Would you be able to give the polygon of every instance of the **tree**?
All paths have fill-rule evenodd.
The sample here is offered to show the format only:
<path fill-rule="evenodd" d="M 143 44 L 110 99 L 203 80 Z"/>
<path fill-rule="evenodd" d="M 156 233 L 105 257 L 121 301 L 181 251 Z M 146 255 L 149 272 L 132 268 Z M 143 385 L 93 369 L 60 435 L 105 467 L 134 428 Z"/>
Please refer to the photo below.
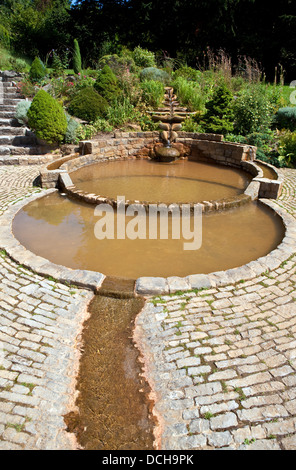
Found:
<path fill-rule="evenodd" d="M 207 110 L 203 120 L 205 127 L 206 132 L 222 134 L 232 133 L 234 126 L 233 122 L 234 120 L 234 115 L 232 106 L 233 100 L 232 94 L 225 84 L 221 84 L 216 90 L 212 98 L 206 105 Z"/>
<path fill-rule="evenodd" d="M 77 73 L 81 73 L 82 66 L 81 65 L 81 57 L 79 45 L 77 39 L 74 39 L 74 43 L 73 58 L 73 65 L 74 73 L 79 74 Z"/>

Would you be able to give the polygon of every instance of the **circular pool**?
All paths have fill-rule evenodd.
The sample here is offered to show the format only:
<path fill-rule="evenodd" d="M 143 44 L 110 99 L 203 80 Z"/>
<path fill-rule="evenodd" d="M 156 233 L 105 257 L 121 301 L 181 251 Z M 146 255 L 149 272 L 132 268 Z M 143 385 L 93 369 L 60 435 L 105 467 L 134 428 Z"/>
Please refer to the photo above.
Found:
<path fill-rule="evenodd" d="M 235 197 L 243 193 L 251 180 L 251 175 L 242 170 L 221 165 L 216 165 L 209 163 L 180 160 L 171 164 L 157 163 L 148 159 L 134 159 L 121 161 L 101 162 L 83 167 L 71 173 L 71 179 L 77 190 L 102 196 L 111 199 L 115 199 L 119 196 L 125 196 L 125 200 L 152 203 L 162 203 L 166 204 L 177 203 L 196 203 L 204 201 L 215 201 Z"/>
<path fill-rule="evenodd" d="M 95 231 L 98 221 L 103 219 L 96 215 L 94 206 L 73 201 L 57 192 L 35 200 L 22 208 L 15 217 L 13 223 L 13 233 L 20 243 L 35 254 L 47 259 L 53 263 L 71 268 L 101 272 L 106 275 L 132 279 L 144 276 L 186 276 L 193 274 L 214 272 L 241 266 L 251 261 L 268 254 L 281 243 L 285 231 L 281 218 L 270 209 L 259 202 L 252 202 L 244 206 L 223 212 L 214 212 L 202 215 L 201 223 L 193 228 L 196 237 L 201 237 L 201 246 L 192 250 L 184 250 L 184 243 L 189 241 L 181 235 L 180 239 L 174 239 L 171 235 L 172 216 L 168 221 L 168 239 L 149 239 L 149 215 L 142 215 L 139 221 L 146 225 L 147 235 L 145 239 L 131 239 L 127 236 L 123 239 L 117 239 L 115 222 L 114 239 L 98 239 Z M 115 209 L 113 214 L 105 214 L 105 223 L 117 213 Z M 127 216 L 124 222 L 126 227 L 133 218 Z"/>

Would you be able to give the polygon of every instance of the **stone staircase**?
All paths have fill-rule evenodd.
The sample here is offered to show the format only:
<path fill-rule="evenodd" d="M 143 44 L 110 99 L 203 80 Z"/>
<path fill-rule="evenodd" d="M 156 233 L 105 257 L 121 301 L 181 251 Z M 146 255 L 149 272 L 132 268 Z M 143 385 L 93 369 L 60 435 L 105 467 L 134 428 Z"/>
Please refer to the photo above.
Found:
<path fill-rule="evenodd" d="M 24 162 L 26 157 L 30 156 L 30 161 L 27 163 L 34 163 L 34 156 L 37 164 L 40 156 L 48 153 L 48 148 L 38 145 L 36 137 L 29 129 L 24 126 L 21 126 L 15 118 L 15 113 L 17 104 L 24 99 L 17 90 L 16 84 L 4 75 L 0 76 L 0 165 L 7 164 L 16 164 L 20 163 L 20 159 Z"/>

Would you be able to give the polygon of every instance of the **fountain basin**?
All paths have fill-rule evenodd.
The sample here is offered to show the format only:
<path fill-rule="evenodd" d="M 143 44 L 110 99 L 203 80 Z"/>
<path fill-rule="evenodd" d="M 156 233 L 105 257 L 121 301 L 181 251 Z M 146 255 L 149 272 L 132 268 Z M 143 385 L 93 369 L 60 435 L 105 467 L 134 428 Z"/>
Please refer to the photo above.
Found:
<path fill-rule="evenodd" d="M 176 160 L 181 157 L 179 156 L 181 155 L 179 150 L 178 149 L 174 147 L 156 146 L 154 150 L 157 157 L 159 161 L 164 162 L 171 162 Z"/>

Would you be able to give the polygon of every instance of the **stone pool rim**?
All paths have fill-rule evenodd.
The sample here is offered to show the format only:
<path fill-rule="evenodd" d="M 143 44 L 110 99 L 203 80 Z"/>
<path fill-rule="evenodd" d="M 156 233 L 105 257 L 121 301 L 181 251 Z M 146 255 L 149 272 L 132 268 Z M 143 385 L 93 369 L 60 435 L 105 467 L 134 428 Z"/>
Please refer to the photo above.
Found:
<path fill-rule="evenodd" d="M 193 213 L 196 202 L 200 205 L 203 213 L 217 211 L 221 211 L 230 209 L 244 205 L 258 198 L 263 174 L 262 170 L 253 162 L 245 161 L 233 169 L 244 171 L 247 174 L 252 175 L 252 179 L 244 190 L 239 194 L 227 198 L 223 198 L 216 200 L 207 200 L 192 202 L 176 202 L 168 203 L 167 205 L 173 204 L 181 209 L 183 204 L 190 205 L 190 209 Z M 81 201 L 87 204 L 91 204 L 96 205 L 106 203 L 117 209 L 118 202 L 117 199 L 109 197 L 106 195 L 100 195 L 92 193 L 88 193 L 76 187 L 71 178 L 71 173 L 78 171 L 86 167 L 94 165 L 99 165 L 109 160 L 102 159 L 97 160 L 95 156 L 86 161 L 82 156 L 77 158 L 75 169 L 69 170 L 66 165 L 62 165 L 62 169 L 59 175 L 58 187 L 71 199 Z M 151 204 L 156 202 L 148 201 L 132 200 L 130 199 L 125 201 L 126 207 L 130 205 L 137 205 L 143 207 L 148 212 Z M 132 157 L 126 158 L 116 157 L 112 157 L 112 162 L 118 161 L 119 162 L 131 160 L 135 161 L 141 159 Z M 227 168 L 227 166 L 221 164 L 220 166 Z M 213 162 L 207 162 L 214 166 Z M 162 200 L 157 203 L 162 203 Z M 155 162 L 156 165 L 160 163 Z"/>
<path fill-rule="evenodd" d="M 280 207 L 273 201 L 266 199 L 258 199 L 262 204 L 268 207 L 281 218 L 285 232 L 284 236 L 281 242 L 275 249 L 265 256 L 252 261 L 242 266 L 223 271 L 219 271 L 206 274 L 195 274 L 184 277 L 172 276 L 166 278 L 162 277 L 140 277 L 136 279 L 134 293 L 146 297 L 173 294 L 180 291 L 185 292 L 197 289 L 199 290 L 222 286 L 249 280 L 271 270 L 279 268 L 283 262 L 290 258 L 295 252 L 296 240 L 296 222 L 293 216 Z M 58 191 L 53 188 L 46 190 L 42 190 L 15 203 L 11 204 L 0 220 L 0 229 L 1 237 L 0 248 L 11 258 L 20 265 L 44 277 L 52 278 L 59 282 L 70 284 L 98 292 L 107 276 L 102 273 L 93 271 L 74 269 L 52 263 L 48 260 L 33 253 L 23 246 L 16 238 L 13 233 L 13 221 L 18 212 L 29 203 Z"/>

